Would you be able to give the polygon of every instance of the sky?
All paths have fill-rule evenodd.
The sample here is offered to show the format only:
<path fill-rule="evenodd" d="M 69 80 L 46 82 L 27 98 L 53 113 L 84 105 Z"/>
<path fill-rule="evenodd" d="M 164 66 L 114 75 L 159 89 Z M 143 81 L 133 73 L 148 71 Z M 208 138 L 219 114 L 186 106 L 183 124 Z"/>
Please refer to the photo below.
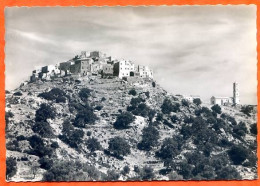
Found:
<path fill-rule="evenodd" d="M 209 102 L 210 96 L 232 96 L 232 83 L 236 80 L 239 84 L 241 104 L 257 104 L 257 69 L 256 36 L 256 5 L 246 5 L 206 6 L 178 6 L 102 7 L 11 7 L 5 9 L 5 41 L 6 89 L 10 90 L 18 87 L 22 81 L 27 80 L 33 70 L 39 67 L 66 61 L 83 51 L 99 50 L 110 56 L 121 59 L 129 59 L 136 64 L 147 65 L 154 70 L 154 80 L 170 93 L 186 95 L 200 95 L 203 101 Z"/>

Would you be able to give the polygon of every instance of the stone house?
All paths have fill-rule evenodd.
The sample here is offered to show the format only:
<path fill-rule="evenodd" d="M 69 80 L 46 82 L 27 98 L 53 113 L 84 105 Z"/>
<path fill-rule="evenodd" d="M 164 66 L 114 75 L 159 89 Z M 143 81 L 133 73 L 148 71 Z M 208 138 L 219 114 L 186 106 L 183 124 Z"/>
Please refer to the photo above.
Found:
<path fill-rule="evenodd" d="M 93 58 L 106 58 L 106 54 L 99 51 L 93 51 L 91 52 L 90 53 L 90 57 Z"/>
<path fill-rule="evenodd" d="M 191 102 L 193 102 L 194 99 L 200 99 L 200 96 L 192 95 L 188 96 L 184 96 L 183 98 Z"/>
<path fill-rule="evenodd" d="M 75 60 L 75 64 L 71 65 L 70 68 L 70 72 L 73 74 L 78 74 L 83 76 L 89 74 L 91 71 L 91 66 L 93 63 L 93 59 L 89 58 L 80 58 Z"/>
<path fill-rule="evenodd" d="M 102 76 L 113 76 L 113 71 L 114 73 L 113 69 L 114 71 L 114 66 L 110 64 L 104 64 L 102 68 L 102 73 L 101 71 Z"/>
<path fill-rule="evenodd" d="M 41 76 L 42 80 L 43 79 L 49 80 L 54 77 L 58 77 L 60 73 L 59 66 L 58 64 L 54 65 L 50 65 L 42 67 L 41 72 L 42 74 L 38 76 Z"/>
<path fill-rule="evenodd" d="M 214 104 L 223 105 L 228 105 L 233 104 L 233 97 L 218 97 L 212 96 L 210 100 L 211 104 L 216 105 Z"/>
<path fill-rule="evenodd" d="M 59 66 L 61 73 L 60 71 L 62 77 L 63 75 L 64 73 L 64 76 L 66 76 L 70 74 L 71 74 L 70 68 L 72 67 L 70 66 L 75 64 L 75 62 L 73 61 L 66 61 L 68 62 L 64 62 L 60 63 L 60 68 Z"/>
<path fill-rule="evenodd" d="M 121 60 L 119 61 L 114 64 L 114 68 L 113 72 L 114 76 L 118 76 L 120 78 L 132 76 L 134 76 L 135 72 L 135 67 L 134 63 L 133 63 L 130 61 L 125 60 Z"/>
<path fill-rule="evenodd" d="M 147 66 L 138 65 L 137 72 L 139 72 L 140 76 L 140 77 L 147 78 L 153 78 L 153 71 Z"/>

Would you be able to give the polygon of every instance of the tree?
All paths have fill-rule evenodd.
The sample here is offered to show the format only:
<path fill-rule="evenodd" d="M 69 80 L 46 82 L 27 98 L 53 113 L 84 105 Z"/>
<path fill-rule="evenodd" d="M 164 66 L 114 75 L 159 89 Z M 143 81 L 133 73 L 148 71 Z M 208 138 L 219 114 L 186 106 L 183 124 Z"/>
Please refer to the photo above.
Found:
<path fill-rule="evenodd" d="M 101 150 L 102 148 L 101 144 L 100 143 L 97 139 L 92 137 L 93 138 L 89 138 L 86 143 L 87 144 L 87 148 L 92 152 L 96 151 L 97 150 Z"/>
<path fill-rule="evenodd" d="M 221 107 L 217 104 L 211 107 L 212 111 L 213 111 L 218 114 L 221 114 Z"/>
<path fill-rule="evenodd" d="M 161 107 L 162 113 L 167 114 L 169 114 L 171 112 L 178 112 L 180 109 L 180 104 L 178 103 L 173 104 L 167 97 L 165 100 L 164 98 L 164 101 Z"/>
<path fill-rule="evenodd" d="M 47 122 L 47 119 L 54 119 L 55 117 L 55 112 L 53 108 L 48 105 L 44 103 L 42 104 L 41 104 L 39 109 L 36 112 L 35 120 L 36 122 L 38 121 L 42 121 Z"/>
<path fill-rule="evenodd" d="M 44 121 L 39 121 L 37 122 L 36 122 L 32 128 L 32 130 L 40 135 L 44 138 L 49 138 L 54 137 L 53 131 L 49 123 Z"/>
<path fill-rule="evenodd" d="M 83 108 L 85 109 L 79 110 L 77 114 L 74 122 L 74 126 L 84 128 L 86 124 L 94 124 L 97 119 L 97 117 L 94 113 L 92 108 L 88 107 Z"/>
<path fill-rule="evenodd" d="M 201 98 L 195 98 L 194 100 L 193 98 L 193 103 L 197 105 L 198 106 L 202 103 L 200 99 Z"/>
<path fill-rule="evenodd" d="M 253 106 L 249 105 L 245 105 L 247 106 L 242 106 L 241 111 L 242 112 L 245 114 L 250 117 L 253 110 Z"/>
<path fill-rule="evenodd" d="M 6 179 L 8 180 L 16 174 L 17 170 L 17 164 L 16 159 L 12 157 L 8 157 L 6 160 Z"/>
<path fill-rule="evenodd" d="M 183 106 L 189 107 L 189 103 L 186 99 L 182 99 L 181 103 L 182 103 Z"/>
<path fill-rule="evenodd" d="M 129 166 L 126 165 L 121 172 L 125 177 L 130 171 L 130 170 Z"/>
<path fill-rule="evenodd" d="M 166 163 L 168 162 L 172 162 L 171 161 L 175 156 L 179 154 L 178 145 L 178 143 L 171 138 L 165 138 L 161 147 L 159 151 L 156 152 L 156 156 L 162 159 L 167 165 L 167 166 L 171 166 L 170 165 Z"/>
<path fill-rule="evenodd" d="M 241 145 L 234 145 L 228 152 L 228 154 L 230 158 L 233 162 L 236 165 L 240 165 L 245 161 L 248 156 L 249 153 L 248 150 Z"/>
<path fill-rule="evenodd" d="M 217 174 L 217 175 L 216 179 L 219 180 L 229 180 L 242 179 L 241 175 L 239 173 L 235 168 L 230 166 L 227 166 L 216 172 Z"/>
<path fill-rule="evenodd" d="M 130 154 L 131 150 L 130 152 L 130 146 L 127 141 L 123 138 L 117 136 L 117 137 L 112 138 L 110 139 L 108 144 L 109 144 L 108 150 L 112 153 L 115 157 L 120 158 L 123 156 L 125 156 L 129 154 Z"/>
<path fill-rule="evenodd" d="M 152 82 L 152 86 L 155 87 L 156 87 L 156 83 L 154 82 Z"/>
<path fill-rule="evenodd" d="M 135 119 L 135 117 L 131 114 L 133 113 L 128 112 L 125 112 L 121 113 L 121 114 L 117 116 L 117 119 L 114 124 L 114 128 L 119 129 L 125 129 L 129 128 L 130 123 L 132 123 Z"/>
<path fill-rule="evenodd" d="M 140 143 L 139 142 L 138 147 L 139 149 L 148 151 L 152 149 L 152 147 L 156 146 L 158 142 L 159 136 L 159 132 L 156 128 L 152 126 L 147 126 L 149 127 L 144 128 L 142 134 L 142 139 Z"/>
<path fill-rule="evenodd" d="M 136 96 L 137 94 L 136 90 L 135 89 L 131 89 L 128 94 L 131 95 Z"/>
<path fill-rule="evenodd" d="M 253 135 L 257 135 L 257 124 L 255 123 L 250 126 L 250 131 Z"/>
<path fill-rule="evenodd" d="M 93 91 L 87 88 L 83 88 L 79 91 L 79 95 L 82 101 L 87 101 L 88 97 L 91 95 L 91 91 Z"/>
<path fill-rule="evenodd" d="M 66 97 L 65 99 L 66 93 L 64 91 L 58 88 L 54 88 L 48 92 L 44 92 L 39 94 L 38 97 L 41 97 L 47 100 L 56 100 L 57 103 L 64 102 L 62 103 L 66 102 Z"/>
<path fill-rule="evenodd" d="M 146 166 L 145 166 L 140 173 L 141 179 L 142 180 L 150 180 L 154 179 L 155 176 L 153 168 Z"/>

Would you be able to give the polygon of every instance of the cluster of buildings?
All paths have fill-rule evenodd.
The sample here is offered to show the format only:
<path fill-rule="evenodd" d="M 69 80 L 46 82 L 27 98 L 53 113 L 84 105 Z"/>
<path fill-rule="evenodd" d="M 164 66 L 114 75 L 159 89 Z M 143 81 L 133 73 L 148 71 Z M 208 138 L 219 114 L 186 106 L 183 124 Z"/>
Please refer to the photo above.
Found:
<path fill-rule="evenodd" d="M 92 75 L 96 76 L 99 75 L 103 77 L 114 76 L 121 78 L 126 77 L 135 77 L 148 78 L 153 79 L 153 72 L 148 66 L 136 65 L 131 61 L 127 60 L 122 60 L 114 59 L 110 56 L 107 56 L 103 53 L 99 51 L 94 51 L 90 52 L 82 51 L 80 55 L 75 56 L 74 58 L 56 65 L 50 65 L 39 68 L 36 70 L 34 70 L 30 78 L 30 81 L 33 82 L 39 79 L 51 80 L 53 78 L 58 77 L 62 77 L 72 75 L 79 75 L 81 76 Z"/>
<path fill-rule="evenodd" d="M 239 86 L 237 82 L 234 82 L 233 85 L 233 97 L 222 97 L 212 96 L 210 100 L 210 103 L 216 105 L 214 104 L 223 105 L 235 105 L 240 104 L 239 91 Z"/>

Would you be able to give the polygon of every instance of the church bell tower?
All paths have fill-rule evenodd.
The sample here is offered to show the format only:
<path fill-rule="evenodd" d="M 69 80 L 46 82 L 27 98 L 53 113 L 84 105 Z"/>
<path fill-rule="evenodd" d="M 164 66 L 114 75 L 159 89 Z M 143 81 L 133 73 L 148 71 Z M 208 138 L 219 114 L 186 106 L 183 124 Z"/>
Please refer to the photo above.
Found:
<path fill-rule="evenodd" d="M 233 96 L 234 104 L 236 105 L 240 103 L 239 94 L 239 86 L 237 82 L 234 82 L 233 85 Z"/>

